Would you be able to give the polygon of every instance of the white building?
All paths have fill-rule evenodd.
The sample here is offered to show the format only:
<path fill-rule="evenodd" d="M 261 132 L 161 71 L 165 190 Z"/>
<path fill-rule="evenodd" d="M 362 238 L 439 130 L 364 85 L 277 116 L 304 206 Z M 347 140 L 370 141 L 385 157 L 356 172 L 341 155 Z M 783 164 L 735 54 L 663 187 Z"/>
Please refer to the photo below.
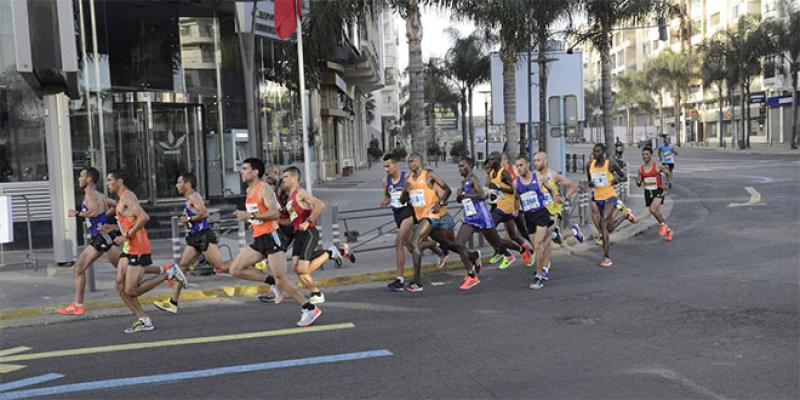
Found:
<path fill-rule="evenodd" d="M 384 87 L 371 93 L 375 103 L 374 118 L 369 126 L 369 141 L 374 137 L 379 141 L 384 152 L 391 150 L 394 146 L 393 133 L 399 125 L 400 109 L 400 77 L 398 51 L 400 39 L 396 21 L 391 11 L 387 10 L 383 14 L 383 43 Z"/>

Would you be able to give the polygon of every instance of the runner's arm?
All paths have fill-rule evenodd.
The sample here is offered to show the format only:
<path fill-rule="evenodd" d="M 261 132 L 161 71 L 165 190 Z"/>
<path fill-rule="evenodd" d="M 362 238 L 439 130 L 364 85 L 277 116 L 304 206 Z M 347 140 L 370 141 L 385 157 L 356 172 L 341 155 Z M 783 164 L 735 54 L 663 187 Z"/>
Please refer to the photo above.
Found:
<path fill-rule="evenodd" d="M 264 221 L 274 221 L 279 219 L 280 215 L 280 208 L 276 202 L 274 193 L 268 185 L 261 185 L 261 187 L 258 194 L 263 205 L 267 206 L 267 211 L 263 213 L 254 213 L 249 215 L 248 218 Z"/>
<path fill-rule="evenodd" d="M 553 178 L 556 183 L 564 186 L 566 191 L 564 195 L 568 198 L 572 196 L 573 194 L 577 192 L 577 186 L 570 180 L 557 172 L 553 172 Z"/>
<path fill-rule="evenodd" d="M 484 200 L 485 196 L 482 189 L 479 184 L 478 180 L 474 175 L 470 177 L 470 184 L 472 185 L 474 192 L 473 194 L 462 194 L 462 197 L 471 199 L 472 200 Z"/>
<path fill-rule="evenodd" d="M 126 232 L 124 236 L 130 238 L 137 232 L 144 227 L 150 218 L 148 214 L 141 206 L 137 200 L 128 205 L 129 209 L 136 218 L 136 221 L 132 228 Z"/>
<path fill-rule="evenodd" d="M 620 168 L 618 164 L 614 163 L 609 163 L 609 167 L 612 173 L 613 173 L 618 177 L 618 181 L 621 182 L 626 182 L 628 179 L 627 174 Z"/>
<path fill-rule="evenodd" d="M 636 183 L 638 187 L 640 187 L 642 183 L 642 176 L 641 171 L 642 173 L 642 168 L 641 166 L 637 172 Z"/>
<path fill-rule="evenodd" d="M 304 202 L 312 208 L 312 212 L 307 220 L 316 222 L 323 211 L 326 207 L 326 204 L 322 201 L 309 193 L 306 190 L 302 189 L 298 192 L 299 201 Z"/>
<path fill-rule="evenodd" d="M 439 186 L 444 192 L 443 196 L 440 199 L 440 205 L 445 205 L 452 192 L 451 188 L 449 186 L 439 175 L 432 171 L 429 171 L 428 175 L 430 182 L 434 184 Z"/>
<path fill-rule="evenodd" d="M 386 178 L 384 178 L 383 181 L 384 197 L 379 206 L 380 207 L 387 207 L 390 201 L 390 195 L 388 191 L 388 183 Z"/>
<path fill-rule="evenodd" d="M 668 167 L 666 167 L 663 165 L 658 165 L 659 171 L 659 172 L 663 172 L 666 175 L 667 179 L 667 180 L 671 180 L 672 176 L 672 172 L 670 171 Z"/>
<path fill-rule="evenodd" d="M 196 213 L 193 217 L 188 217 L 188 220 L 192 222 L 198 221 L 206 218 L 210 215 L 199 193 L 193 193 L 189 199 L 190 206 L 194 207 Z"/>
<path fill-rule="evenodd" d="M 594 186 L 594 184 L 592 180 L 590 171 L 592 162 L 592 160 L 591 159 L 587 165 L 586 163 L 585 170 L 586 168 L 587 183 L 589 188 L 593 188 Z"/>
<path fill-rule="evenodd" d="M 514 194 L 515 192 L 513 186 L 513 181 L 511 177 L 511 176 L 506 169 L 502 169 L 501 176 L 501 182 L 508 186 L 509 187 L 503 188 L 498 187 L 497 190 L 508 194 Z"/>
<path fill-rule="evenodd" d="M 85 197 L 85 202 L 87 209 L 86 211 L 79 211 L 75 212 L 75 216 L 86 218 L 90 218 L 95 217 L 103 213 L 103 208 L 101 203 L 97 201 L 97 194 Z"/>

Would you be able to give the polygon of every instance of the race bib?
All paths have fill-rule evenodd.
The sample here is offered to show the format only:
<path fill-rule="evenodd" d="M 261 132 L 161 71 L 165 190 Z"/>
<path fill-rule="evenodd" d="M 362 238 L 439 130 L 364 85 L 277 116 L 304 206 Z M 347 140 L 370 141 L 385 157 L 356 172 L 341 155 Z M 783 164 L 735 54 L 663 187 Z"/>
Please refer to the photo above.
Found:
<path fill-rule="evenodd" d="M 523 211 L 529 211 L 541 208 L 541 205 L 538 197 L 534 191 L 529 192 L 521 193 L 520 198 L 522 204 Z"/>
<path fill-rule="evenodd" d="M 548 206 L 553 203 L 553 200 L 551 195 L 549 191 L 545 190 L 543 192 L 543 197 L 544 205 L 547 206 Z"/>
<path fill-rule="evenodd" d="M 253 215 L 258 213 L 258 204 L 256 203 L 247 203 L 245 204 L 246 208 L 246 212 L 249 214 Z M 265 222 L 257 219 L 250 218 L 249 222 L 253 225 L 260 225 L 264 223 Z"/>
<path fill-rule="evenodd" d="M 404 206 L 403 205 L 400 200 L 401 194 L 402 196 L 402 191 L 392 191 L 394 192 L 390 192 L 391 201 L 390 205 L 394 208 L 401 208 Z"/>
<path fill-rule="evenodd" d="M 411 202 L 413 207 L 425 207 L 424 190 L 422 189 L 417 189 L 415 190 L 411 190 L 410 193 L 410 200 Z"/>
<path fill-rule="evenodd" d="M 644 186 L 646 190 L 654 190 L 658 189 L 657 182 L 657 178 L 655 177 L 645 177 L 644 180 Z"/>
<path fill-rule="evenodd" d="M 471 199 L 466 198 L 462 200 L 462 204 L 464 212 L 464 215 L 469 217 L 477 214 L 474 204 Z"/>
<path fill-rule="evenodd" d="M 609 186 L 609 183 L 607 173 L 603 172 L 597 172 L 599 173 L 594 173 L 591 175 L 594 185 L 600 187 L 604 187 Z"/>

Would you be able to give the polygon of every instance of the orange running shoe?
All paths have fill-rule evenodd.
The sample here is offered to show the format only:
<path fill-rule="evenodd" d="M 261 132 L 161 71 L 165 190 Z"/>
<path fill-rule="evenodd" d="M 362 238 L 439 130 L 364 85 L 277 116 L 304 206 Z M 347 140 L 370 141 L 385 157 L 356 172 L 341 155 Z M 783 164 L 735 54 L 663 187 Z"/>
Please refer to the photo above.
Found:
<path fill-rule="evenodd" d="M 666 239 L 667 241 L 671 241 L 673 237 L 673 231 L 670 229 L 668 229 L 666 233 Z"/>
<path fill-rule="evenodd" d="M 462 284 L 459 288 L 461 290 L 467 290 L 475 286 L 481 282 L 477 276 L 478 275 L 474 276 L 466 275 Z"/>
<path fill-rule="evenodd" d="M 523 262 L 526 266 L 530 266 L 532 257 L 531 256 L 531 250 L 527 243 L 526 242 L 523 246 L 523 250 L 520 254 L 521 257 Z"/>
<path fill-rule="evenodd" d="M 73 301 L 66 306 L 57 308 L 57 312 L 62 315 L 83 315 L 85 312 L 85 306 L 83 305 L 79 306 Z"/>
<path fill-rule="evenodd" d="M 612 266 L 613 264 L 613 263 L 610 257 L 606 257 L 601 261 L 600 265 L 601 267 L 608 268 Z"/>
<path fill-rule="evenodd" d="M 665 236 L 665 235 L 667 231 L 667 226 L 665 223 L 661 223 L 659 226 L 658 232 L 659 236 Z"/>

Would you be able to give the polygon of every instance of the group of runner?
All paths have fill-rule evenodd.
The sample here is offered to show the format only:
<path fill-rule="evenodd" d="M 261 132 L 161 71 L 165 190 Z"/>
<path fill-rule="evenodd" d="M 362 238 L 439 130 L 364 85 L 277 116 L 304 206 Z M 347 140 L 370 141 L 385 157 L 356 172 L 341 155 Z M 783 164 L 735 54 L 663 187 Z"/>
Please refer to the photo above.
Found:
<path fill-rule="evenodd" d="M 120 171 L 109 172 L 106 178 L 107 189 L 117 197 L 116 202 L 96 189 L 101 174 L 92 167 L 82 169 L 77 182 L 85 194 L 80 211 L 69 210 L 69 216 L 83 217 L 90 237 L 88 246 L 82 251 L 73 267 L 75 290 L 74 300 L 56 311 L 65 315 L 81 315 L 85 313 L 84 297 L 86 281 L 85 270 L 104 254 L 116 269 L 116 289 L 121 299 L 137 318 L 124 332 L 133 333 L 152 330 L 154 325 L 137 298 L 163 282 L 174 283 L 170 298 L 154 301 L 155 308 L 177 314 L 180 291 L 187 283 L 185 272 L 201 254 L 217 273 L 228 273 L 236 278 L 269 284 L 266 294 L 259 297 L 261 301 L 279 303 L 288 295 L 301 306 L 301 317 L 297 325 L 303 327 L 311 325 L 321 314 L 320 304 L 326 299 L 310 275 L 330 259 L 341 265 L 344 256 L 354 263 L 356 259 L 346 244 L 317 251 L 320 235 L 315 225 L 326 204 L 300 187 L 301 173 L 297 167 L 289 167 L 282 171 L 276 166 L 266 167 L 260 159 L 251 158 L 242 162 L 241 179 L 247 186 L 244 210 L 234 211 L 237 220 L 249 222 L 254 243 L 240 251 L 233 260 L 223 262 L 220 256 L 217 236 L 208 223 L 209 212 L 201 195 L 194 190 L 196 179 L 191 173 L 183 173 L 177 178 L 176 191 L 186 199 L 180 221 L 187 229 L 186 246 L 178 263 L 166 263 L 160 267 L 152 266 L 152 249 L 145 226 L 150 218 L 126 183 L 126 176 Z M 300 281 L 309 291 L 308 298 L 299 292 L 288 278 L 286 251 L 292 245 L 292 266 Z M 156 275 L 148 279 L 143 278 L 145 274 Z"/>
<path fill-rule="evenodd" d="M 90 241 L 73 266 L 75 289 L 74 301 L 56 311 L 65 315 L 85 314 L 84 298 L 87 268 L 104 254 L 116 269 L 115 285 L 120 298 L 137 318 L 124 332 L 131 333 L 153 330 L 154 325 L 137 298 L 166 281 L 173 286 L 170 297 L 154 302 L 155 308 L 177 314 L 179 295 L 188 282 L 184 272 L 202 255 L 218 274 L 228 273 L 236 278 L 265 283 L 268 289 L 258 300 L 280 304 L 288 295 L 301 307 L 301 316 L 297 326 L 309 326 L 319 318 L 325 297 L 310 275 L 331 259 L 340 266 L 344 257 L 355 263 L 355 257 L 346 244 L 318 251 L 320 236 L 315 224 L 327 205 L 301 187 L 301 171 L 295 167 L 265 166 L 261 159 L 249 158 L 243 162 L 240 175 L 247 187 L 244 209 L 235 211 L 233 216 L 250 224 L 254 243 L 242 249 L 233 260 L 222 262 L 217 236 L 208 224 L 209 211 L 202 196 L 195 191 L 196 177 L 190 173 L 181 173 L 176 182 L 176 191 L 186 199 L 179 221 L 187 228 L 186 245 L 179 262 L 152 267 L 152 248 L 144 225 L 151 219 L 127 184 L 123 171 L 111 171 L 105 178 L 106 187 L 118 200 L 113 200 L 97 190 L 101 175 L 92 166 L 82 169 L 77 182 L 85 194 L 80 210 L 69 210 L 69 216 L 84 218 Z M 488 261 L 504 271 L 515 262 L 517 252 L 525 266 L 537 268 L 530 289 L 541 289 L 550 276 L 552 242 L 561 243 L 567 235 L 583 243 L 584 237 L 578 224 L 571 224 L 569 233 L 562 236 L 558 227 L 564 203 L 579 189 L 572 181 L 549 168 L 547 155 L 540 151 L 531 161 L 523 154 L 511 163 L 505 154 L 493 152 L 486 159 L 487 182 L 484 187 L 473 172 L 476 161 L 467 157 L 458 161 L 458 172 L 463 179 L 454 196 L 463 208 L 463 222 L 456 234 L 456 222 L 448 210 L 448 200 L 454 192 L 439 174 L 424 167 L 422 155 L 414 153 L 407 158 L 408 172 L 399 168 L 399 160 L 392 155 L 383 157 L 385 173 L 383 207 L 391 207 L 398 230 L 395 241 L 396 277 L 388 286 L 393 291 L 420 292 L 424 290 L 421 275 L 422 253 L 427 249 L 438 255 L 437 271 L 443 269 L 449 252 L 457 253 L 466 272 L 460 290 L 468 290 L 480 283 L 479 275 L 483 266 L 480 250 L 469 250 L 468 243 L 475 232 L 481 234 L 495 251 Z M 621 159 L 622 149 L 614 160 L 605 160 L 605 145 L 596 144 L 586 170 L 588 185 L 592 190 L 591 208 L 594 225 L 599 233 L 604 255 L 601 266 L 610 268 L 609 236 L 621 222 L 615 218 L 619 209 L 631 223 L 635 221 L 632 211 L 619 201 L 613 184 L 628 179 L 617 159 Z M 674 165 L 673 150 L 668 142 L 658 150 L 662 163 L 654 161 L 651 147 L 644 148 L 636 183 L 644 186 L 646 206 L 659 223 L 659 234 L 671 240 L 673 234 L 660 211 L 666 189 L 662 174 L 669 179 Z M 292 245 L 292 268 L 310 296 L 305 296 L 289 281 L 286 252 Z M 407 283 L 404 275 L 406 250 L 412 255 L 413 278 Z M 500 236 L 496 228 L 503 224 L 507 237 Z"/>

